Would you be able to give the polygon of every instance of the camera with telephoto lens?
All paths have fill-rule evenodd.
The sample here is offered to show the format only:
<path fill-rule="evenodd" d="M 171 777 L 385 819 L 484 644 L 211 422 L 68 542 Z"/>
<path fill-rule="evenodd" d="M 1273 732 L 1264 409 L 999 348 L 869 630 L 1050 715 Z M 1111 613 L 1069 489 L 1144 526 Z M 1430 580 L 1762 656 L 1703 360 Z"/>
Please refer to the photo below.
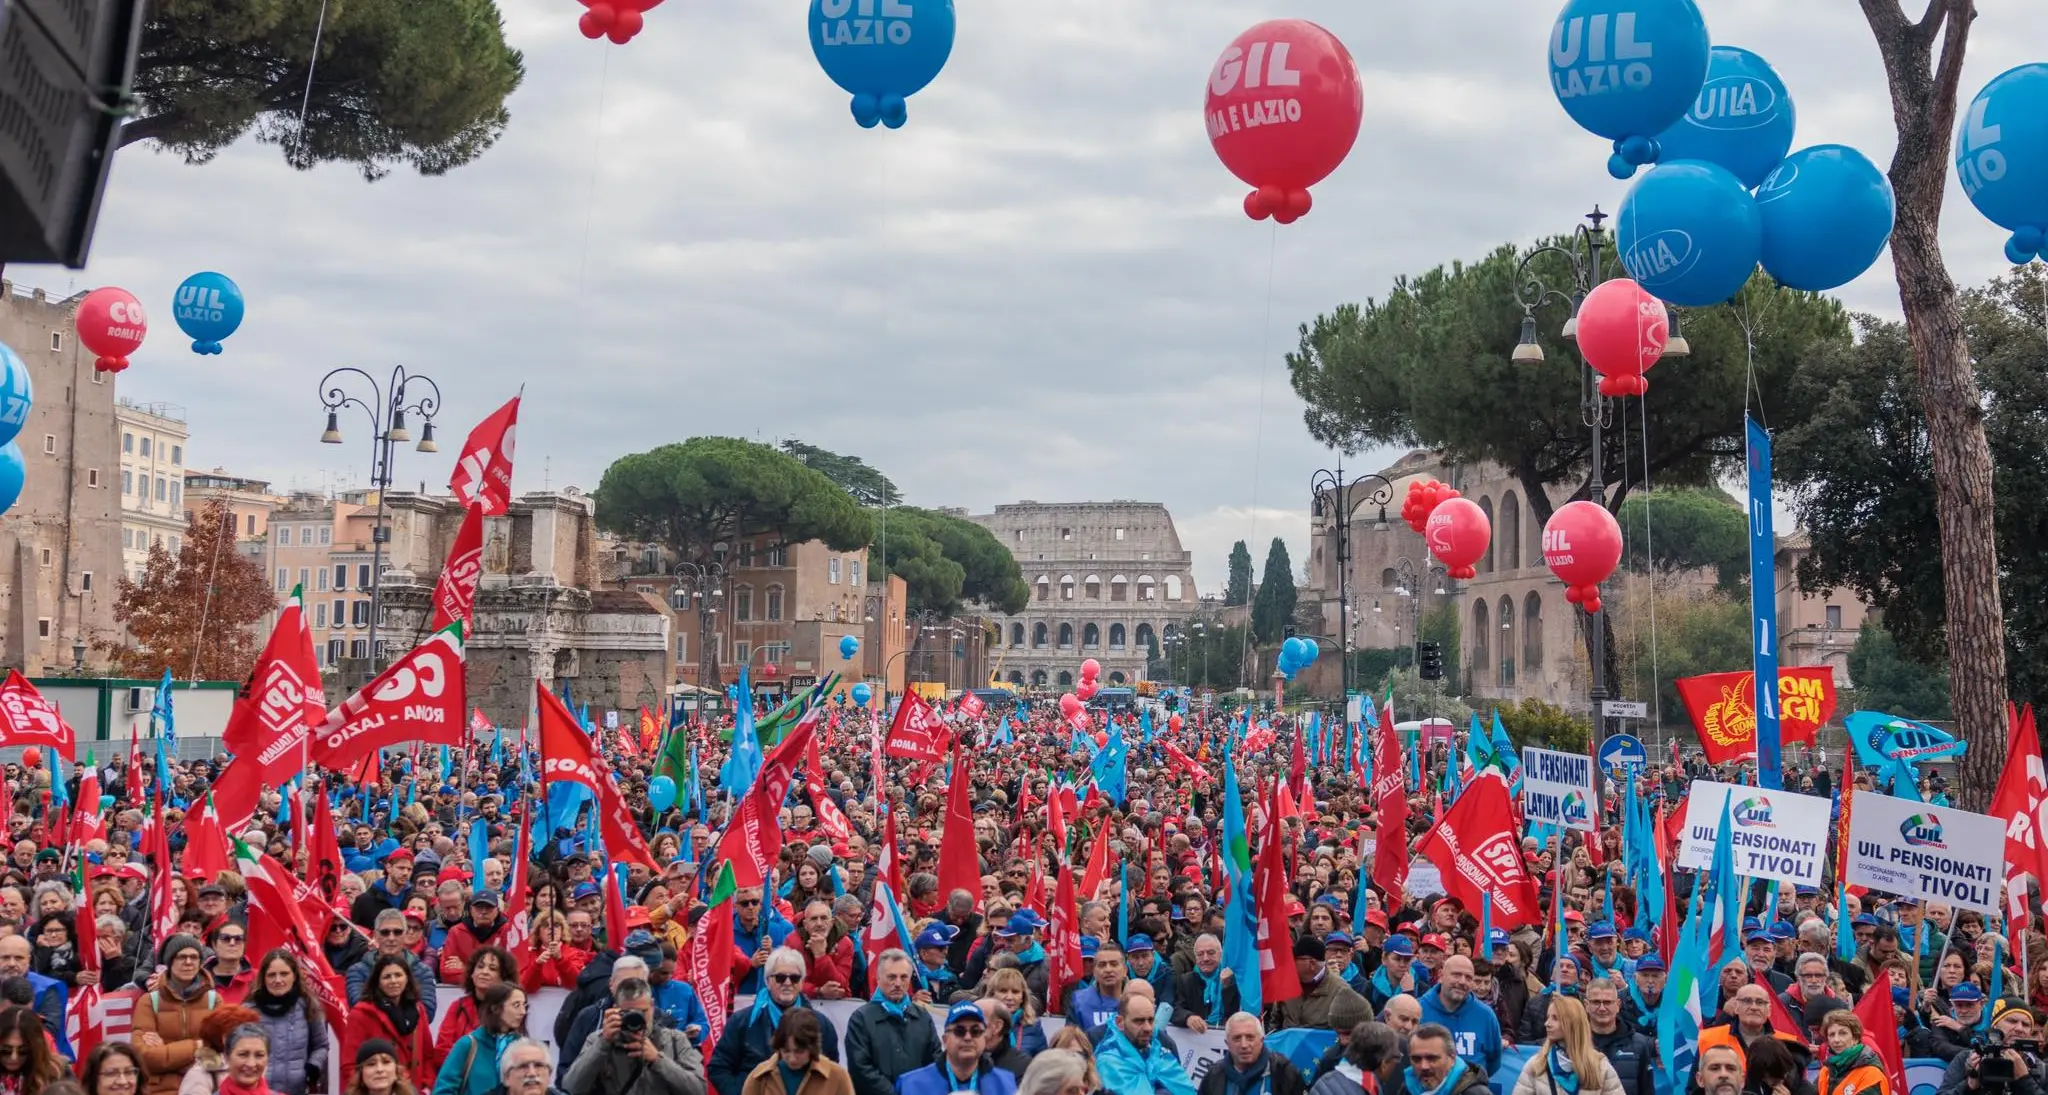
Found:
<path fill-rule="evenodd" d="M 622 1041 L 633 1041 L 644 1037 L 647 1030 L 647 1016 L 641 1011 L 628 1009 L 620 1012 L 619 1033 Z"/>
<path fill-rule="evenodd" d="M 2003 1054 L 2008 1049 L 2017 1051 L 2026 1062 L 2030 1074 L 2039 1070 L 2040 1043 L 2032 1040 L 2008 1040 L 1995 1026 L 1984 1031 L 1972 1041 L 1970 1048 L 1977 1058 L 1970 1072 L 1980 1089 L 2002 1090 L 2010 1086 L 2019 1073 L 2017 1065 Z"/>

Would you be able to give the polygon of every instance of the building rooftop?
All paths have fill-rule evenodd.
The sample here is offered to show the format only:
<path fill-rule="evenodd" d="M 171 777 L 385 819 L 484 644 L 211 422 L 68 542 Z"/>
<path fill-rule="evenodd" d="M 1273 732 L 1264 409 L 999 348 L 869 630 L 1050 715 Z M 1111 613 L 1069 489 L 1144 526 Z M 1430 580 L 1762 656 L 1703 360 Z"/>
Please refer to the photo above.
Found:
<path fill-rule="evenodd" d="M 263 494 L 269 493 L 270 481 L 230 475 L 219 467 L 208 471 L 187 471 L 184 478 L 188 489 L 203 489 L 244 491 Z"/>
<path fill-rule="evenodd" d="M 116 400 L 117 410 L 183 424 L 187 421 L 187 409 L 181 405 L 161 401 L 149 402 L 141 402 L 125 397 L 121 397 Z"/>

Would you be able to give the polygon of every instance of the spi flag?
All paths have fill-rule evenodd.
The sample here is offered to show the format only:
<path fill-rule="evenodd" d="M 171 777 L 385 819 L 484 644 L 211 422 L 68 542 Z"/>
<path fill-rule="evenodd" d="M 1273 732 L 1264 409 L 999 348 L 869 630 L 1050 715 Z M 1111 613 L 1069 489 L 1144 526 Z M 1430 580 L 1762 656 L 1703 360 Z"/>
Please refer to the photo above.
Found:
<path fill-rule="evenodd" d="M 472 429 L 465 442 L 460 457 L 451 473 L 450 490 L 463 505 L 479 504 L 485 516 L 504 514 L 509 507 L 517 419 L 521 396 L 516 396 Z"/>
<path fill-rule="evenodd" d="M 1991 815 L 2006 819 L 2004 848 L 2007 913 L 2016 927 L 2027 923 L 2029 886 L 2048 890 L 2048 839 L 2044 839 L 2042 826 L 2048 823 L 2048 770 L 2041 757 L 2031 706 L 2022 713 L 2009 711 L 2010 730 L 2008 758 L 1991 805 Z M 1848 816 L 1848 801 L 1844 799 L 1844 817 Z"/>
<path fill-rule="evenodd" d="M 240 793 L 222 792 L 217 804 L 224 824 L 231 831 L 240 832 L 254 814 L 262 786 L 281 787 L 302 770 L 312 729 L 323 724 L 327 717 L 320 671 L 303 610 L 303 586 L 294 586 L 243 689 L 238 693 L 224 730 L 222 743 L 236 758 L 234 765 L 249 764 L 251 770 L 239 774 Z"/>
<path fill-rule="evenodd" d="M 637 862 L 654 872 L 659 870 L 614 780 L 597 755 L 593 741 L 578 728 L 575 720 L 560 699 L 536 679 L 544 780 L 582 785 L 596 796 L 600 838 L 608 861 L 619 864 Z"/>
<path fill-rule="evenodd" d="M 460 745 L 466 733 L 463 625 L 454 623 L 432 635 L 331 711 L 314 732 L 311 753 L 313 761 L 331 769 L 345 768 L 386 747 L 408 741 Z"/>
<path fill-rule="evenodd" d="M 1510 929 L 1525 924 L 1540 924 L 1542 916 L 1536 884 L 1524 867 L 1512 807 L 1502 779 L 1492 774 L 1476 779 L 1423 839 L 1420 851 L 1439 868 L 1446 889 L 1469 909 L 1490 902 L 1495 927 Z"/>
<path fill-rule="evenodd" d="M 470 623 L 481 572 L 483 540 L 483 505 L 473 502 L 468 508 L 436 584 L 432 599 L 433 615 L 430 630 L 437 631 L 453 622 Z"/>

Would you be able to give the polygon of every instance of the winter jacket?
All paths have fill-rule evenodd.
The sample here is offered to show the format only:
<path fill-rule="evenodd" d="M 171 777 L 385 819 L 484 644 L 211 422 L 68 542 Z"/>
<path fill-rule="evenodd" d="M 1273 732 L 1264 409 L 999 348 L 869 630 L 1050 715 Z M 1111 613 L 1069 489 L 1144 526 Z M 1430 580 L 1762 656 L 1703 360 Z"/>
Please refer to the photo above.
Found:
<path fill-rule="evenodd" d="M 706 1072 L 700 1054 L 680 1032 L 657 1026 L 647 1030 L 646 1037 L 653 1038 L 660 1057 L 652 1062 L 645 1061 L 617 1045 L 606 1041 L 601 1030 L 592 1032 L 578 1053 L 575 1064 L 569 1071 L 564 1086 L 567 1095 L 706 1095 Z M 730 1091 L 741 1091 L 738 1083 Z"/>
<path fill-rule="evenodd" d="M 1591 1033 L 1594 1047 L 1603 1054 L 1619 1078 L 1623 1095 L 1656 1095 L 1655 1068 L 1657 1053 L 1655 1040 L 1641 1033 L 1630 1023 L 1617 1023 L 1616 1029 L 1609 1034 Z"/>
<path fill-rule="evenodd" d="M 191 1066 L 200 1045 L 200 1027 L 205 1018 L 222 1005 L 220 996 L 203 972 L 186 993 L 177 993 L 167 983 L 157 991 L 144 993 L 136 1000 L 131 1017 L 131 1039 L 140 1051 L 149 1081 L 142 1095 L 173 1095 L 179 1088 L 183 1073 Z M 145 1045 L 140 1037 L 146 1033 L 155 1033 L 164 1043 L 158 1046 Z"/>
<path fill-rule="evenodd" d="M 1460 1057 L 1452 1067 L 1454 1071 L 1435 1092 L 1425 1092 L 1412 1067 L 1405 1068 L 1402 1073 L 1402 1092 L 1406 1095 L 1487 1095 L 1490 1091 L 1488 1077 L 1480 1070 L 1470 1065 Z"/>
<path fill-rule="evenodd" d="M 797 1095 L 852 1095 L 855 1089 L 847 1071 L 831 1060 L 815 1056 L 806 1075 L 798 1088 Z M 776 1060 L 769 1060 L 761 1063 L 747 1076 L 742 1090 L 735 1095 L 787 1095 L 787 1090 L 779 1073 Z"/>
<path fill-rule="evenodd" d="M 183 1074 L 177 1088 L 177 1095 L 216 1095 L 220 1080 L 226 1073 L 226 1060 L 222 1055 L 202 1044 L 196 1052 L 194 1062 Z"/>
<path fill-rule="evenodd" d="M 1512 1090 L 1512 1095 L 1565 1095 L 1564 1090 L 1555 1083 L 1549 1071 L 1549 1055 L 1543 1044 L 1539 1043 L 1536 1054 L 1530 1058 L 1521 1071 Z M 1579 1089 L 1580 1095 L 1624 1095 L 1621 1082 L 1612 1065 L 1603 1057 L 1598 1057 L 1600 1075 L 1598 1084 L 1588 1084 L 1582 1077 Z"/>
<path fill-rule="evenodd" d="M 1326 972 L 1313 986 L 1304 986 L 1303 994 L 1268 1008 L 1268 1029 L 1273 1031 L 1302 1027 L 1330 1029 L 1331 1004 L 1343 995 L 1359 999 L 1360 1011 L 1369 1011 L 1369 1005 L 1343 980 Z M 1499 1050 L 1496 1037 L 1495 1054 Z"/>
<path fill-rule="evenodd" d="M 820 996 L 823 986 L 828 983 L 837 983 L 842 990 L 849 991 L 853 980 L 852 973 L 855 958 L 853 945 L 849 938 L 842 938 L 835 944 L 828 944 L 826 955 L 816 955 L 807 944 L 799 947 L 806 963 L 806 975 L 802 988 L 803 994 L 816 998 Z"/>
<path fill-rule="evenodd" d="M 441 1017 L 434 1038 L 437 1054 L 445 1061 L 457 1041 L 479 1028 L 480 1021 L 475 999 L 465 991 Z"/>
<path fill-rule="evenodd" d="M 938 1059 L 939 1039 L 929 1013 L 922 1007 L 910 1002 L 900 1017 L 879 1002 L 870 1001 L 855 1012 L 848 1021 L 846 1033 L 846 1064 L 856 1095 L 891 1095 L 897 1078 Z"/>
<path fill-rule="evenodd" d="M 277 1018 L 259 1013 L 259 1023 L 270 1036 L 270 1051 L 267 1083 L 275 1095 L 305 1095 L 310 1090 L 325 1090 L 324 1086 L 316 1085 L 312 1078 L 326 1076 L 329 1045 L 325 1021 L 316 1030 L 308 1024 L 303 1007 L 292 1007 Z"/>
<path fill-rule="evenodd" d="M 436 982 L 430 967 L 418 956 L 408 955 L 407 959 L 416 982 L 422 1003 L 430 1015 L 435 1014 L 437 1007 Z M 372 950 L 354 965 L 348 968 L 345 975 L 346 996 L 351 1005 L 361 1002 L 377 952 Z"/>
<path fill-rule="evenodd" d="M 1197 1090 L 1199 1095 L 1306 1095 L 1308 1086 L 1300 1071 L 1286 1057 L 1267 1049 L 1263 1060 L 1257 1063 L 1249 1074 L 1240 1074 L 1234 1068 L 1234 1059 L 1227 1055 L 1211 1063 Z"/>
<path fill-rule="evenodd" d="M 420 1018 L 411 1035 L 400 1036 L 389 1017 L 372 1002 L 365 1000 L 354 1005 L 347 1015 L 342 1034 L 342 1088 L 346 1088 L 354 1078 L 357 1047 L 369 1039 L 380 1038 L 391 1042 L 398 1050 L 399 1064 L 418 1089 L 424 1091 L 432 1089 L 440 1064 L 430 1030 L 431 1012 L 422 1004 Z"/>
<path fill-rule="evenodd" d="M 706 1068 L 710 1082 L 721 1094 L 739 1091 L 755 1067 L 772 1056 L 771 1043 L 775 1024 L 758 1000 L 752 1010 L 731 1014 Z M 837 1061 L 842 1058 L 836 1027 L 820 1016 L 823 1055 Z M 805 1006 L 800 1000 L 791 1007 Z"/>
<path fill-rule="evenodd" d="M 487 1095 L 500 1087 L 499 1062 L 503 1052 L 521 1036 L 515 1033 L 493 1035 L 480 1029 L 474 1029 L 455 1041 L 444 1058 L 432 1091 L 432 1095 Z"/>
<path fill-rule="evenodd" d="M 1211 1028 L 1220 1028 L 1224 1020 L 1240 1009 L 1239 993 L 1233 978 L 1220 981 L 1220 1007 L 1212 1009 L 1206 998 L 1207 983 L 1198 971 L 1192 970 L 1175 978 L 1174 993 L 1172 999 L 1173 1011 L 1169 1021 L 1172 1026 L 1187 1028 L 1189 1016 L 1200 1016 Z M 1223 977 L 1220 967 L 1217 976 Z"/>
<path fill-rule="evenodd" d="M 535 958 L 527 964 L 521 975 L 522 989 L 531 995 L 545 986 L 572 990 L 576 988 L 580 974 L 593 959 L 595 952 L 563 941 L 558 957 L 549 961 L 541 958 L 542 948 L 535 946 Z"/>
<path fill-rule="evenodd" d="M 380 879 L 355 898 L 350 907 L 350 919 L 365 930 L 372 930 L 378 913 L 387 909 L 402 909 L 411 891 L 409 886 L 395 894 L 387 888 L 387 881 Z"/>
<path fill-rule="evenodd" d="M 977 1095 L 1015 1095 L 1018 1079 L 1011 1073 L 994 1065 L 986 1056 L 977 1063 L 975 1080 L 971 1089 L 955 1089 L 951 1077 L 942 1072 L 950 1067 L 943 1061 L 923 1066 L 900 1077 L 895 1084 L 896 1095 L 952 1095 L 956 1091 L 972 1090 Z"/>
<path fill-rule="evenodd" d="M 1868 1093 L 1872 1095 L 1889 1095 L 1891 1090 L 1883 1063 L 1876 1053 L 1867 1046 L 1858 1046 L 1858 1055 L 1850 1066 L 1835 1074 L 1824 1058 L 1816 1082 L 1818 1095 L 1844 1095 Z"/>
<path fill-rule="evenodd" d="M 461 984 L 469 959 L 481 947 L 489 944 L 504 932 L 507 921 L 501 914 L 487 930 L 478 928 L 473 919 L 466 919 L 449 929 L 441 953 L 439 963 L 440 981 L 449 984 Z"/>
<path fill-rule="evenodd" d="M 1363 1070 L 1340 1057 L 1331 1069 L 1321 1074 L 1309 1090 L 1309 1095 L 1378 1095 L 1379 1087 L 1368 1089 L 1365 1083 Z M 1203 1095 L 1207 1095 L 1205 1077 Z"/>

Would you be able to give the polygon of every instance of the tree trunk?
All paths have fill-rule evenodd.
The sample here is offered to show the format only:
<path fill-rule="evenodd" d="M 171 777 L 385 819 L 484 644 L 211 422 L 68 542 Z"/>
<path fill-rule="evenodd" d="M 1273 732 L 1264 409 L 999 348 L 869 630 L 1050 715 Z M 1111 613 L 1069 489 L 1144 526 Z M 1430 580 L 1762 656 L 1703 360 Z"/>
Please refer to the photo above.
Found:
<path fill-rule="evenodd" d="M 1929 433 L 1941 544 L 1952 701 L 1961 736 L 1972 746 L 1959 764 L 1959 796 L 1964 809 L 1984 810 L 1994 790 L 2005 755 L 2005 651 L 1995 543 L 1992 464 L 1956 290 L 1939 248 L 1938 229 L 1957 111 L 1958 85 L 1974 12 L 1970 0 L 1932 0 L 1918 23 L 1909 20 L 1896 0 L 1860 0 L 1885 63 L 1899 140 L 1889 174 L 1898 205 L 1891 249 Z"/>

